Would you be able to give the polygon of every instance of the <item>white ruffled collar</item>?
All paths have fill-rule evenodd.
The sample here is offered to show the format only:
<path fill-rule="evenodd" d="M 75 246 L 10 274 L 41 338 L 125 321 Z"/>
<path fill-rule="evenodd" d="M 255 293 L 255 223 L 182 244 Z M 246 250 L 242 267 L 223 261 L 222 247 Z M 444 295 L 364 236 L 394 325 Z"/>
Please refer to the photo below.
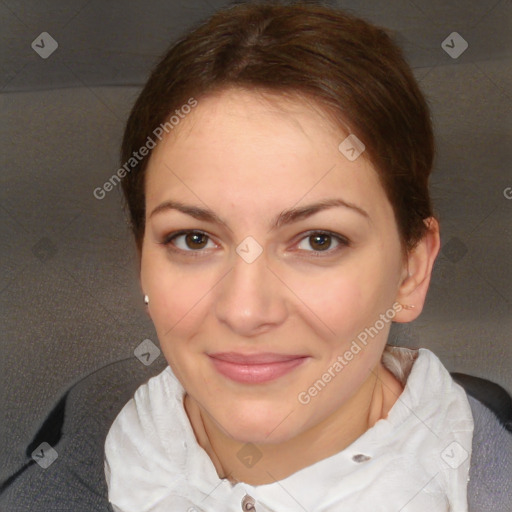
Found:
<path fill-rule="evenodd" d="M 386 419 L 382 419 L 344 450 L 301 470 L 278 482 L 257 486 L 220 479 L 210 458 L 197 442 L 183 404 L 185 392 L 169 367 L 140 387 L 115 420 L 107 437 L 105 448 L 105 468 L 110 500 L 116 512 L 201 512 L 240 512 L 249 495 L 256 503 L 255 512 L 294 511 L 302 510 L 324 512 L 338 511 L 341 507 L 356 511 L 398 510 L 412 500 L 402 511 L 438 511 L 467 512 L 466 492 L 472 441 L 473 421 L 470 407 L 463 389 L 455 383 L 436 356 L 426 348 L 417 351 L 401 348 L 387 348 L 382 361 L 406 386 Z"/>

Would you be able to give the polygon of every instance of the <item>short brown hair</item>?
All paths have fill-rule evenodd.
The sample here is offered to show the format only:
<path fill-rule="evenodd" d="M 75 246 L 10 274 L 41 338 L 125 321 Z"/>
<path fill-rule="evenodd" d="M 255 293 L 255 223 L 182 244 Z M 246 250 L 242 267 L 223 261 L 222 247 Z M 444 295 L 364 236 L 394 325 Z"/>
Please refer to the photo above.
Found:
<path fill-rule="evenodd" d="M 190 31 L 173 45 L 157 65 L 139 96 L 128 119 L 122 144 L 121 159 L 124 164 L 145 144 L 156 128 L 166 122 L 167 117 L 192 97 L 196 99 L 233 87 L 285 94 L 296 93 L 311 100 L 336 122 L 342 131 L 355 134 L 366 146 L 365 154 L 374 166 L 393 209 L 404 250 L 412 249 L 425 234 L 427 227 L 424 220 L 433 216 L 428 184 L 434 156 L 434 142 L 429 109 L 411 70 L 398 47 L 384 30 L 358 18 L 333 8 L 301 2 L 285 5 L 274 2 L 257 2 L 235 5 L 221 10 Z M 122 185 L 137 246 L 141 250 L 145 227 L 145 173 L 151 152 L 123 178 Z"/>

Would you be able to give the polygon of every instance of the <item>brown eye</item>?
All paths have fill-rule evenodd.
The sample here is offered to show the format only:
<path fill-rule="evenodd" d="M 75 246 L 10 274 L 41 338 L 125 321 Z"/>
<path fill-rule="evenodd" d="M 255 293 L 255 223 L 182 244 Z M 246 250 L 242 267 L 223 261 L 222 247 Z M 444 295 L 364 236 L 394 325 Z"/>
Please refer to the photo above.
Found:
<path fill-rule="evenodd" d="M 327 234 L 317 234 L 309 236 L 310 246 L 316 251 L 321 251 L 326 250 L 330 247 L 332 240 L 331 236 Z"/>
<path fill-rule="evenodd" d="M 164 241 L 164 245 L 172 246 L 178 250 L 185 252 L 201 251 L 201 249 L 208 248 L 207 245 L 210 240 L 209 236 L 204 233 L 197 231 L 183 231 L 169 235 Z"/>
<path fill-rule="evenodd" d="M 201 233 L 192 232 L 194 233 L 189 233 L 185 235 L 185 242 L 188 247 L 195 250 L 203 248 L 206 244 L 208 240 L 207 236 Z"/>
<path fill-rule="evenodd" d="M 349 241 L 345 238 L 339 235 L 333 233 L 317 231 L 318 232 L 311 232 L 301 239 L 298 248 L 313 255 L 322 253 L 326 253 L 328 255 L 338 251 L 345 247 L 349 246 Z"/>

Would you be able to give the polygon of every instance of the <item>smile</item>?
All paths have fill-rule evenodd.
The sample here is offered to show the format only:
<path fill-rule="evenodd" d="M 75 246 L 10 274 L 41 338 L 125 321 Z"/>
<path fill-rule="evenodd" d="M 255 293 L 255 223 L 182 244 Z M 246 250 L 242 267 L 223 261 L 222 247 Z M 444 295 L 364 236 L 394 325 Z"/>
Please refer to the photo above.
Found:
<path fill-rule="evenodd" d="M 252 384 L 256 384 L 268 382 L 275 380 L 289 373 L 310 358 L 308 356 L 298 355 L 289 355 L 265 353 L 248 355 L 230 352 L 231 353 L 216 353 L 208 355 L 218 373 L 231 380 L 236 382 Z"/>

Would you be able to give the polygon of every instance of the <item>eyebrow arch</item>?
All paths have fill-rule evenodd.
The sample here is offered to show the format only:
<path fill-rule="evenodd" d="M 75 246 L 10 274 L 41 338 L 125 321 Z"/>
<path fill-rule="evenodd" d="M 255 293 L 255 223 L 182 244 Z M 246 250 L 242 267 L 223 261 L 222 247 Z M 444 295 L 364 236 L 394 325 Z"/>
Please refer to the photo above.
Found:
<path fill-rule="evenodd" d="M 343 200 L 339 198 L 327 199 L 301 207 L 296 207 L 284 210 L 273 219 L 270 224 L 270 231 L 277 229 L 282 226 L 290 224 L 309 217 L 323 210 L 335 207 L 341 207 L 349 209 L 364 217 L 370 222 L 370 216 L 365 210 L 352 203 Z M 176 210 L 200 220 L 223 225 L 229 229 L 227 223 L 210 209 L 185 204 L 178 201 L 169 200 L 162 203 L 153 209 L 148 218 L 150 218 L 159 213 L 170 210 Z"/>

